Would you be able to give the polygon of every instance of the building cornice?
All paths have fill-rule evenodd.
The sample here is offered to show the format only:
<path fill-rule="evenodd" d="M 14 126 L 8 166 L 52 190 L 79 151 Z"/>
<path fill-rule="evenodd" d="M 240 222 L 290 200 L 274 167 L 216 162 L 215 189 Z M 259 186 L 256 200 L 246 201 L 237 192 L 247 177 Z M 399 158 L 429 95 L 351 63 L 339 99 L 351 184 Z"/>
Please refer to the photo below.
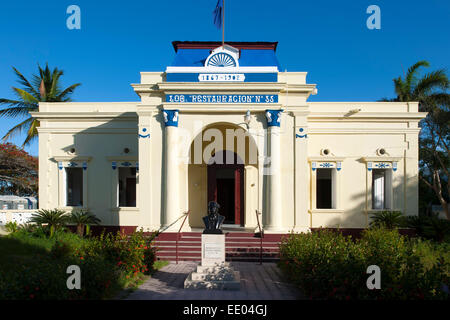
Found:
<path fill-rule="evenodd" d="M 90 156 L 82 156 L 72 155 L 68 155 L 66 156 L 55 156 L 52 158 L 50 158 L 56 161 L 56 162 L 65 161 L 70 161 L 77 162 L 84 161 L 88 162 L 93 158 Z"/>
<path fill-rule="evenodd" d="M 337 119 L 341 121 L 354 121 L 369 120 L 373 119 L 377 121 L 382 119 L 385 120 L 405 120 L 409 121 L 413 120 L 418 121 L 426 117 L 427 113 L 425 112 L 359 112 L 355 114 L 349 115 L 348 113 L 340 112 L 311 112 L 308 116 L 308 120 L 312 120 L 316 122 L 320 122 L 323 121 L 327 122 L 331 120 Z"/>
<path fill-rule="evenodd" d="M 30 112 L 31 116 L 41 121 L 44 120 L 48 120 L 59 119 L 57 120 L 65 119 L 70 120 L 83 119 L 108 120 L 134 120 L 138 118 L 137 112 L 108 112 L 84 111 L 82 112 Z"/>
<path fill-rule="evenodd" d="M 189 82 L 162 82 L 155 84 L 132 84 L 132 86 L 136 92 L 146 93 L 153 92 L 191 92 L 195 93 L 202 92 L 262 92 L 268 92 L 276 94 L 281 93 L 311 93 L 315 90 L 316 86 L 315 84 L 289 84 L 281 82 L 247 82 L 236 83 L 222 82 L 216 82 L 212 83 L 208 82 L 197 82 L 193 83 Z"/>
<path fill-rule="evenodd" d="M 52 128 L 41 127 L 37 127 L 38 133 L 62 134 L 132 134 L 137 135 L 138 131 L 138 127 L 132 128 L 98 128 L 94 127 L 78 128 L 58 128 L 50 127 Z"/>
<path fill-rule="evenodd" d="M 420 132 L 420 128 L 366 128 L 368 127 L 362 128 L 314 128 L 308 127 L 308 134 L 417 134 Z"/>
<path fill-rule="evenodd" d="M 162 82 L 157 84 L 158 90 L 167 91 L 178 91 L 207 92 L 212 91 L 216 92 L 233 91 L 237 92 L 248 91 L 280 92 L 286 84 L 282 83 L 261 82 L 257 83 L 251 82 L 235 83 L 220 83 L 200 82 L 196 83 L 180 82 Z"/>

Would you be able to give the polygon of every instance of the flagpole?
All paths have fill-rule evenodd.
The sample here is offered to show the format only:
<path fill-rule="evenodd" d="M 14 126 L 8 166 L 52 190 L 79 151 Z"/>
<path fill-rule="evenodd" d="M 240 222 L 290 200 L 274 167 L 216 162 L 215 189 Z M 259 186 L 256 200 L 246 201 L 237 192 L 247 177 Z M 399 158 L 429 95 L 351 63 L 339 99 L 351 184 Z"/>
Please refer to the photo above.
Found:
<path fill-rule="evenodd" d="M 223 0 L 222 18 L 222 47 L 224 47 L 224 39 L 225 23 L 225 0 Z"/>

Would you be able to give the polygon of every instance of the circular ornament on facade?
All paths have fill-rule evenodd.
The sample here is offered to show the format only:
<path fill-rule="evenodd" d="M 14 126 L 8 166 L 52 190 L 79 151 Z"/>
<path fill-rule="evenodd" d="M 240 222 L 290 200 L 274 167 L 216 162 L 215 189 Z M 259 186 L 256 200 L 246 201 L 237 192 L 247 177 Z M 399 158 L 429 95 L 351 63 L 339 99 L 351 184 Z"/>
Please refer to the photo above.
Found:
<path fill-rule="evenodd" d="M 207 66 L 216 67 L 236 67 L 236 62 L 234 58 L 230 55 L 226 53 L 222 52 L 218 52 L 220 53 L 215 54 L 209 58 L 208 63 L 207 61 Z"/>

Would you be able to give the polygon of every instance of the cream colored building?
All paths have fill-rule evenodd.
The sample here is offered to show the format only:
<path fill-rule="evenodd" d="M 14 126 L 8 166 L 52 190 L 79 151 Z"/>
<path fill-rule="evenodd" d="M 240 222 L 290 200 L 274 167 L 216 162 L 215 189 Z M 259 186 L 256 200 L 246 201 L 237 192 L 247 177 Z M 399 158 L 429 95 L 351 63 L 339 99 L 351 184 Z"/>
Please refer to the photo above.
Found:
<path fill-rule="evenodd" d="M 261 42 L 232 42 L 224 46 L 215 42 L 174 42 L 175 62 L 163 72 L 141 72 L 141 83 L 131 85 L 140 98 L 139 102 L 101 103 L 40 103 L 39 111 L 32 115 L 39 119 L 39 204 L 41 208 L 86 208 L 100 218 L 104 226 L 137 227 L 152 230 L 171 225 L 169 230 L 177 231 L 182 220 L 172 224 L 189 209 L 191 214 L 183 230 L 200 230 L 209 200 L 217 200 L 227 224 L 240 230 L 255 230 L 257 226 L 257 211 L 262 213 L 262 222 L 266 233 L 301 232 L 320 227 L 341 228 L 364 228 L 368 226 L 370 213 L 382 209 L 400 210 L 406 215 L 418 215 L 418 123 L 426 114 L 418 112 L 418 103 L 366 102 L 308 102 L 309 96 L 317 93 L 316 84 L 306 83 L 307 72 L 281 72 L 275 55 L 277 43 Z"/>

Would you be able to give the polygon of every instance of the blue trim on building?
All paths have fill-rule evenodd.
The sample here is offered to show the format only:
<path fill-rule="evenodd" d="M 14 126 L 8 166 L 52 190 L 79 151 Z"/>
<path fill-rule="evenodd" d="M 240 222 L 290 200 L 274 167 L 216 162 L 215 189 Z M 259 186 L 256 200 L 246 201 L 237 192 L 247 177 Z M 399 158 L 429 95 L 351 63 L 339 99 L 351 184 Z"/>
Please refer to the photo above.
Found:
<path fill-rule="evenodd" d="M 277 110 L 266 110 L 266 114 L 267 123 L 268 127 L 274 127 L 272 126 L 280 127 L 281 121 L 281 113 L 284 111 L 280 109 Z"/>
<path fill-rule="evenodd" d="M 169 126 L 178 127 L 179 114 L 179 110 L 170 110 L 164 109 L 163 112 L 164 120 L 166 128 L 167 127 Z"/>
<path fill-rule="evenodd" d="M 241 104 L 250 103 L 254 104 L 269 103 L 278 103 L 278 95 L 259 95 L 237 94 L 167 94 L 165 97 L 165 102 L 176 103 L 220 103 L 234 104 L 232 103 Z"/>

